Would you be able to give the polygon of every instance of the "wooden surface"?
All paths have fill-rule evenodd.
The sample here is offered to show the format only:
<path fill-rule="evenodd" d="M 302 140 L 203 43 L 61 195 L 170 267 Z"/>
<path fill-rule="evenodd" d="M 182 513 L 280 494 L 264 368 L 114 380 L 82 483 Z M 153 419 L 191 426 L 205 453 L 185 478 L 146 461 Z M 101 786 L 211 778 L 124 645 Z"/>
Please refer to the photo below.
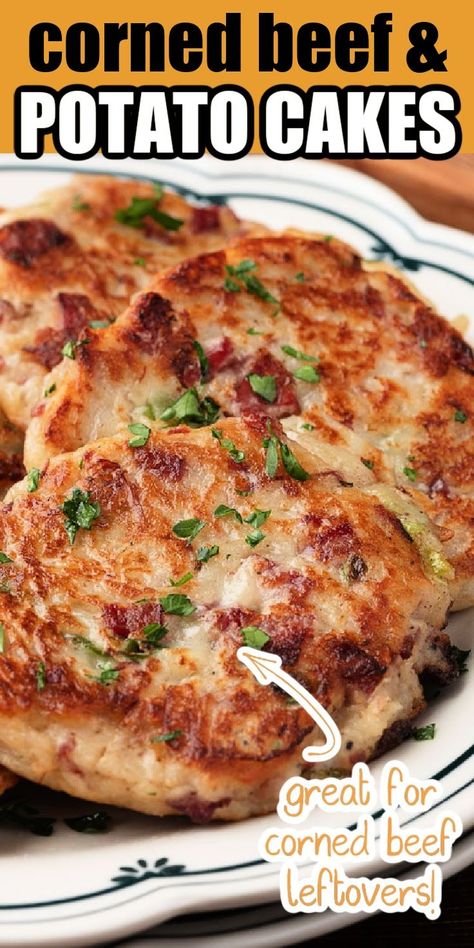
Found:
<path fill-rule="evenodd" d="M 314 941 L 304 942 L 308 947 L 313 944 L 319 948 L 400 948 L 474 948 L 474 865 L 447 882 L 443 889 L 442 912 L 440 919 L 434 922 L 411 910 L 404 914 L 375 916 L 348 928 Z M 422 159 L 412 161 L 378 160 L 343 161 L 341 163 L 373 176 L 394 189 L 427 218 L 474 233 L 474 155 L 461 155 L 447 161 L 433 162 Z"/>
<path fill-rule="evenodd" d="M 369 174 L 386 184 L 407 200 L 426 218 L 474 233 L 474 154 L 456 156 L 451 159 L 443 161 L 431 161 L 426 159 L 404 160 L 342 160 L 338 163 Z"/>

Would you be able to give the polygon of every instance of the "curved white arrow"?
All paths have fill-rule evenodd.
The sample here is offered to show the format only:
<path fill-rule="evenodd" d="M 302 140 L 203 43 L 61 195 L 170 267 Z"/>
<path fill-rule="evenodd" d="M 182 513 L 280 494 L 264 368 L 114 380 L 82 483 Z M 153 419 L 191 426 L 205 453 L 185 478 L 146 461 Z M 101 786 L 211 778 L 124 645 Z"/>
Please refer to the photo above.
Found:
<path fill-rule="evenodd" d="M 341 737 L 340 732 L 335 722 L 323 706 L 316 700 L 312 694 L 290 675 L 281 668 L 282 662 L 279 656 L 257 650 L 247 646 L 241 646 L 237 652 L 237 657 L 250 671 L 261 685 L 276 684 L 294 699 L 310 716 L 322 731 L 325 738 L 325 743 L 321 745 L 312 745 L 303 749 L 302 755 L 305 760 L 311 762 L 320 762 L 331 759 L 337 754 L 341 746 Z"/>

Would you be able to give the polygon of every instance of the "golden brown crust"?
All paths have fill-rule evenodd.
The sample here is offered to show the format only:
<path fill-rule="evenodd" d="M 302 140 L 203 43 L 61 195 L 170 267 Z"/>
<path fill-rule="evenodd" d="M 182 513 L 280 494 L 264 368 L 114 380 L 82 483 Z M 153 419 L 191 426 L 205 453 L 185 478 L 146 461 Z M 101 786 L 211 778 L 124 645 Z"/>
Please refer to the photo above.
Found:
<path fill-rule="evenodd" d="M 68 340 L 77 338 L 90 321 L 113 319 L 124 309 L 133 293 L 144 287 L 154 273 L 194 253 L 213 249 L 242 232 L 243 226 L 228 207 L 195 207 L 176 194 L 165 193 L 159 203 L 159 210 L 185 222 L 177 231 L 166 230 L 149 216 L 143 217 L 143 227 L 137 228 L 116 221 L 115 212 L 127 207 L 134 198 L 153 198 L 155 193 L 151 184 L 98 175 L 81 175 L 68 186 L 41 196 L 36 205 L 13 212 L 3 212 L 0 219 L 0 349 L 3 357 L 0 404 L 11 421 L 25 429 L 32 408 L 42 395 L 45 374 L 61 360 L 61 348 Z"/>
<path fill-rule="evenodd" d="M 471 497 L 474 483 L 472 429 L 474 404 L 473 352 L 458 333 L 390 272 L 364 269 L 358 256 L 337 241 L 318 241 L 303 236 L 246 237 L 226 250 L 189 259 L 153 280 L 147 296 L 138 298 L 114 326 L 91 335 L 91 344 L 81 350 L 74 363 L 62 364 L 50 375 L 56 381 L 58 391 L 39 405 L 27 438 L 27 463 L 41 465 L 51 456 L 101 436 L 108 436 L 132 421 L 143 420 L 143 411 L 157 415 L 188 387 L 199 383 L 200 368 L 192 340 L 197 338 L 208 356 L 210 368 L 202 393 L 211 396 L 227 415 L 266 410 L 274 418 L 294 416 L 292 425 L 309 450 L 312 442 L 296 419 L 298 415 L 312 425 L 320 438 L 335 447 L 350 444 L 362 463 L 374 464 L 378 476 L 413 494 L 438 525 L 456 571 L 456 582 L 451 586 L 458 607 L 474 601 L 474 511 Z M 270 404 L 252 391 L 246 376 L 250 373 L 274 376 L 278 397 Z M 314 368 L 320 376 L 320 382 L 294 378 L 295 371 Z M 283 345 L 318 359 L 311 363 L 281 350 Z M 249 260 L 256 265 L 239 277 L 238 263 Z M 245 284 L 245 273 L 255 281 Z"/>
<path fill-rule="evenodd" d="M 445 677 L 452 673 L 447 637 L 440 634 L 449 602 L 447 584 L 430 574 L 417 549 L 379 495 L 373 474 L 364 468 L 365 484 L 349 487 L 344 468 L 328 467 L 323 456 L 294 447 L 299 461 L 311 477 L 298 482 L 280 464 L 274 479 L 265 470 L 266 419 L 261 415 L 218 422 L 219 433 L 245 455 L 236 460 L 207 427 L 196 430 L 183 427 L 151 433 L 144 445 L 131 447 L 128 435 L 102 441 L 48 462 L 36 491 L 28 492 L 24 483 L 11 489 L 0 518 L 0 547 L 12 560 L 0 567 L 9 591 L 2 601 L 6 645 L 0 661 L 0 760 L 25 776 L 91 799 L 114 802 L 157 814 L 184 812 L 194 819 L 237 818 L 273 808 L 282 780 L 301 765 L 301 748 L 316 738 L 311 719 L 276 689 L 262 689 L 236 658 L 244 627 L 257 626 L 270 637 L 265 647 L 282 656 L 283 666 L 315 694 L 336 717 L 346 737 L 339 764 L 346 767 L 373 754 L 384 730 L 402 717 L 411 719 L 424 704 L 418 677 L 428 664 Z M 88 493 L 88 503 L 99 505 L 88 529 L 80 528 L 71 547 L 61 506 L 75 488 Z M 204 524 L 194 540 L 182 539 L 172 531 L 178 521 L 197 518 Z M 169 614 L 169 593 L 188 596 L 195 609 L 189 616 Z M 261 527 L 264 535 L 255 546 L 245 540 L 252 531 L 251 513 L 270 510 Z M 152 624 L 166 626 L 158 652 L 147 647 L 143 630 Z M 220 550 L 206 561 L 196 559 L 200 547 L 217 545 Z M 216 508 L 223 503 L 239 513 L 216 516 Z M 407 504 L 403 495 L 386 487 L 395 504 Z M 179 587 L 170 584 L 190 571 L 192 577 Z"/>

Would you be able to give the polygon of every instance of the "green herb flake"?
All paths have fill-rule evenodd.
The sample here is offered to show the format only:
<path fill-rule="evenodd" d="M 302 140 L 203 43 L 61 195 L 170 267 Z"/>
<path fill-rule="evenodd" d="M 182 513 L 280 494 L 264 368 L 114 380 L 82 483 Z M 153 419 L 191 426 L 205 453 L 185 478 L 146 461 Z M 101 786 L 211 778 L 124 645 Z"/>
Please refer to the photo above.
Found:
<path fill-rule="evenodd" d="M 68 340 L 64 345 L 61 350 L 62 356 L 68 358 L 72 360 L 76 360 L 76 353 L 78 349 L 90 343 L 90 339 L 84 339 L 82 340 Z"/>
<path fill-rule="evenodd" d="M 421 339 L 419 342 L 419 347 L 423 349 L 427 348 L 428 343 L 427 342 L 425 339 Z"/>
<path fill-rule="evenodd" d="M 196 518 L 190 518 L 178 522 L 173 526 L 172 530 L 175 535 L 181 539 L 185 539 L 191 542 L 207 524 L 203 521 Z"/>
<path fill-rule="evenodd" d="M 260 530 L 256 529 L 249 534 L 245 537 L 245 541 L 248 545 L 252 547 L 252 548 L 256 546 L 264 539 L 266 535 Z"/>
<path fill-rule="evenodd" d="M 464 411 L 460 409 L 456 409 L 454 415 L 454 420 L 459 423 L 465 423 L 467 420 L 468 416 Z"/>
<path fill-rule="evenodd" d="M 418 474 L 417 470 L 411 467 L 407 466 L 403 467 L 403 472 L 408 479 L 413 482 L 417 481 Z"/>
<path fill-rule="evenodd" d="M 159 599 L 159 601 L 165 613 L 180 616 L 188 616 L 192 614 L 196 611 L 196 608 L 191 601 L 188 596 L 181 594 L 175 594 L 173 593 Z"/>
<path fill-rule="evenodd" d="M 302 428 L 308 431 L 313 431 L 315 426 L 312 424 L 308 422 L 302 424 Z"/>
<path fill-rule="evenodd" d="M 53 383 L 45 389 L 43 395 L 45 397 L 49 397 L 56 389 L 57 388 L 56 383 Z"/>
<path fill-rule="evenodd" d="M 305 274 L 302 272 L 298 272 L 295 276 L 295 280 L 300 283 L 304 283 L 305 281 Z"/>
<path fill-rule="evenodd" d="M 324 242 L 330 242 L 334 239 L 333 236 L 334 235 L 325 235 L 323 239 Z"/>
<path fill-rule="evenodd" d="M 319 362 L 319 358 L 314 356 L 308 355 L 299 350 L 297 350 L 293 347 L 285 344 L 280 347 L 283 352 L 291 357 L 300 361 L 311 362 Z"/>
<path fill-rule="evenodd" d="M 239 523 L 243 523 L 243 519 L 239 511 L 234 508 L 228 506 L 224 504 L 221 504 L 216 507 L 214 511 L 214 515 L 216 518 L 220 518 L 228 516 L 233 516 Z"/>
<path fill-rule="evenodd" d="M 227 451 L 232 459 L 237 463 L 241 463 L 245 458 L 245 453 L 236 447 L 234 443 L 229 439 L 223 436 L 222 432 L 218 429 L 213 428 L 211 431 L 212 437 L 218 440 L 222 448 Z"/>
<path fill-rule="evenodd" d="M 155 736 L 151 737 L 151 743 L 160 743 L 169 742 L 178 738 L 182 736 L 183 731 L 180 729 L 174 729 L 174 730 Z"/>
<path fill-rule="evenodd" d="M 136 257 L 134 260 L 134 265 L 142 267 L 146 267 L 146 261 L 144 258 L 140 257 Z"/>
<path fill-rule="evenodd" d="M 209 372 L 209 361 L 201 344 L 198 340 L 194 340 L 193 346 L 197 354 L 200 368 L 200 379 L 201 383 L 205 383 L 207 381 Z"/>
<path fill-rule="evenodd" d="M 147 426 L 141 423 L 133 423 L 128 425 L 128 430 L 135 436 L 128 441 L 129 446 L 133 448 L 145 446 L 151 434 L 151 429 Z"/>
<path fill-rule="evenodd" d="M 87 212 L 91 210 L 91 205 L 80 198 L 82 197 L 78 194 L 74 196 L 71 206 L 74 211 L 79 212 Z"/>
<path fill-rule="evenodd" d="M 252 391 L 267 402 L 271 403 L 275 402 L 277 395 L 277 387 L 275 375 L 265 375 L 264 376 L 254 373 L 250 373 L 247 377 Z"/>
<path fill-rule="evenodd" d="M 37 666 L 36 671 L 36 683 L 37 691 L 43 690 L 46 686 L 46 674 L 45 663 L 42 661 L 40 661 Z"/>
<path fill-rule="evenodd" d="M 361 461 L 364 466 L 370 470 L 374 470 L 374 461 L 371 460 L 366 458 L 361 457 Z"/>
<path fill-rule="evenodd" d="M 93 813 L 71 818 L 64 819 L 64 823 L 75 832 L 87 834 L 99 834 L 107 832 L 111 824 L 111 818 L 103 811 L 97 811 Z"/>
<path fill-rule="evenodd" d="M 219 554 L 219 545 L 213 545 L 211 546 L 203 546 L 198 549 L 196 556 L 196 560 L 201 563 L 209 562 L 209 559 Z"/>
<path fill-rule="evenodd" d="M 242 287 L 249 293 L 256 296 L 266 302 L 275 304 L 278 308 L 273 315 L 276 315 L 279 309 L 279 302 L 268 290 L 254 273 L 257 268 L 257 264 L 251 260 L 244 260 L 235 265 L 226 265 L 227 275 L 224 282 L 224 288 L 230 292 L 240 292 Z"/>
<path fill-rule="evenodd" d="M 319 372 L 311 365 L 305 365 L 298 368 L 293 374 L 294 378 L 304 381 L 308 383 L 316 383 L 320 382 L 321 377 Z"/>
<path fill-rule="evenodd" d="M 70 497 L 65 500 L 60 508 L 65 516 L 65 520 L 64 525 L 70 541 L 71 546 L 73 544 L 77 533 L 80 528 L 90 530 L 94 521 L 100 516 L 101 510 L 99 502 L 90 500 L 90 492 L 81 490 L 80 488 L 74 488 Z"/>
<path fill-rule="evenodd" d="M 0 564 L 5 564 L 12 563 L 13 561 L 9 556 L 2 551 L 0 551 Z"/>
<path fill-rule="evenodd" d="M 173 403 L 161 413 L 160 419 L 171 424 L 185 423 L 193 427 L 199 427 L 213 424 L 217 419 L 220 410 L 219 406 L 212 398 L 208 397 L 201 400 L 195 388 L 190 388 L 185 392 Z"/>
<path fill-rule="evenodd" d="M 3 654 L 5 650 L 5 631 L 3 623 L 0 622 L 0 654 Z"/>
<path fill-rule="evenodd" d="M 162 185 L 154 184 L 155 194 L 153 198 L 144 198 L 132 197 L 130 203 L 126 208 L 118 209 L 115 213 L 115 219 L 120 223 L 136 229 L 143 229 L 146 217 L 150 217 L 163 228 L 170 231 L 178 231 L 185 222 L 181 219 L 173 217 L 159 210 L 157 205 L 163 194 Z"/>
<path fill-rule="evenodd" d="M 186 572 L 183 576 L 176 580 L 170 577 L 169 581 L 171 586 L 176 587 L 182 586 L 188 582 L 192 579 L 194 574 L 191 572 Z"/>
<path fill-rule="evenodd" d="M 240 629 L 243 639 L 245 645 L 257 649 L 262 649 L 265 644 L 269 641 L 270 637 L 264 630 L 256 626 L 250 626 Z"/>
<path fill-rule="evenodd" d="M 38 489 L 41 473 L 38 468 L 32 468 L 28 473 L 26 478 L 27 488 L 28 493 L 34 492 Z"/>
<path fill-rule="evenodd" d="M 275 435 L 271 435 L 269 438 L 265 438 L 263 442 L 265 449 L 266 447 L 265 468 L 266 472 L 271 479 L 275 478 L 278 467 L 278 450 L 279 442 Z"/>
<path fill-rule="evenodd" d="M 151 623 L 144 627 L 142 634 L 146 641 L 150 645 L 157 646 L 168 633 L 168 628 L 162 624 L 154 622 L 156 623 Z"/>
<path fill-rule="evenodd" d="M 111 324 L 109 320 L 93 320 L 89 322 L 89 326 L 94 329 L 101 329 L 108 328 Z"/>
<path fill-rule="evenodd" d="M 264 510 L 255 509 L 248 517 L 244 518 L 245 523 L 249 524 L 258 529 L 268 518 L 271 514 L 271 510 L 262 511 Z"/>
<path fill-rule="evenodd" d="M 256 336 L 265 335 L 264 331 L 259 331 L 254 328 L 255 327 L 251 327 L 247 329 L 247 334 L 252 336 Z"/>
<path fill-rule="evenodd" d="M 72 642 L 73 646 L 80 647 L 94 655 L 106 658 L 108 653 L 87 638 L 78 634 L 66 633 L 64 637 Z"/>
<path fill-rule="evenodd" d="M 421 727 L 414 728 L 412 732 L 412 736 L 414 740 L 419 741 L 433 740 L 435 738 L 436 724 L 432 723 Z"/>
<path fill-rule="evenodd" d="M 280 448 L 281 456 L 284 468 L 291 478 L 300 481 L 306 481 L 311 475 L 304 469 L 291 450 L 284 442 L 280 441 Z"/>
<path fill-rule="evenodd" d="M 119 677 L 119 670 L 115 668 L 108 663 L 100 672 L 99 676 L 89 676 L 93 678 L 93 679 L 106 686 L 110 683 L 117 680 Z"/>

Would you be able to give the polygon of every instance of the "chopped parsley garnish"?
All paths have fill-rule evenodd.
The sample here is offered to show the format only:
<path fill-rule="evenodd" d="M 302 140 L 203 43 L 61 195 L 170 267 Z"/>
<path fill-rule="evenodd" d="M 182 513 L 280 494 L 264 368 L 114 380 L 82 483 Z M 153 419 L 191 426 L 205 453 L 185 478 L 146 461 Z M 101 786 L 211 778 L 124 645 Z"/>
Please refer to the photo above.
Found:
<path fill-rule="evenodd" d="M 290 477 L 299 481 L 305 481 L 310 477 L 309 473 L 305 471 L 289 447 L 284 442 L 280 441 L 279 443 L 281 456 L 284 468 Z"/>
<path fill-rule="evenodd" d="M 243 288 L 249 293 L 256 296 L 266 302 L 273 303 L 279 308 L 279 302 L 265 287 L 254 272 L 257 268 L 257 264 L 251 260 L 244 260 L 235 265 L 226 265 L 227 276 L 224 282 L 224 287 L 227 292 L 240 292 Z M 273 315 L 276 315 L 277 310 Z"/>
<path fill-rule="evenodd" d="M 281 350 L 291 357 L 296 359 L 300 361 L 311 362 L 317 362 L 319 361 L 318 357 L 308 355 L 299 350 L 296 349 L 289 345 L 282 345 Z"/>
<path fill-rule="evenodd" d="M 186 595 L 173 593 L 159 599 L 159 601 L 165 613 L 181 616 L 186 616 L 190 615 L 196 611 L 196 608 L 191 601 Z"/>
<path fill-rule="evenodd" d="M 294 378 L 304 381 L 308 383 L 318 383 L 321 378 L 320 374 L 313 366 L 309 365 L 305 365 L 298 368 L 293 374 Z"/>
<path fill-rule="evenodd" d="M 184 223 L 182 219 L 173 217 L 159 210 L 157 205 L 163 195 L 163 190 L 160 184 L 154 184 L 155 195 L 151 198 L 144 198 L 132 197 L 130 203 L 126 208 L 118 209 L 115 213 L 115 219 L 120 223 L 141 230 L 144 226 L 144 217 L 150 217 L 157 223 L 165 229 L 171 231 L 177 231 Z"/>
<path fill-rule="evenodd" d="M 249 546 L 254 547 L 260 543 L 266 536 L 261 530 L 257 529 L 246 536 L 245 541 Z"/>
<path fill-rule="evenodd" d="M 41 473 L 38 468 L 32 468 L 28 473 L 26 478 L 27 486 L 27 490 L 29 493 L 34 492 L 38 489 Z"/>
<path fill-rule="evenodd" d="M 107 832 L 110 826 L 111 821 L 109 816 L 104 811 L 96 811 L 94 813 L 72 818 L 64 819 L 64 823 L 73 831 L 86 834 L 97 834 Z"/>
<path fill-rule="evenodd" d="M 52 383 L 51 385 L 47 387 L 44 391 L 44 397 L 47 397 L 53 393 L 56 389 L 57 388 L 56 383 Z"/>
<path fill-rule="evenodd" d="M 149 438 L 151 431 L 149 427 L 141 423 L 133 423 L 128 425 L 128 430 L 135 436 L 128 441 L 129 447 L 141 447 L 145 445 Z"/>
<path fill-rule="evenodd" d="M 90 491 L 83 491 L 79 488 L 74 488 L 70 497 L 65 500 L 60 508 L 63 512 L 65 516 L 65 520 L 64 525 L 70 541 L 71 546 L 73 544 L 77 533 L 80 528 L 90 530 L 94 521 L 100 516 L 101 510 L 99 502 L 90 500 Z"/>
<path fill-rule="evenodd" d="M 234 508 L 228 506 L 224 504 L 221 504 L 216 507 L 214 511 L 214 515 L 216 518 L 220 518 L 228 516 L 233 516 L 239 523 L 243 523 L 243 519 L 239 511 Z"/>
<path fill-rule="evenodd" d="M 82 212 L 86 212 L 91 210 L 91 205 L 88 203 L 82 200 L 80 194 L 74 196 L 71 207 L 75 211 Z"/>
<path fill-rule="evenodd" d="M 326 242 L 331 242 L 333 239 L 333 235 L 325 235 L 323 239 L 325 243 Z"/>
<path fill-rule="evenodd" d="M 109 327 L 111 324 L 109 320 L 93 320 L 89 322 L 89 326 L 94 329 L 101 329 Z"/>
<path fill-rule="evenodd" d="M 271 375 L 261 375 L 254 373 L 250 373 L 247 378 L 251 388 L 259 397 L 270 403 L 276 402 L 277 394 L 276 376 Z"/>
<path fill-rule="evenodd" d="M 269 438 L 265 438 L 263 442 L 266 449 L 266 455 L 265 466 L 266 472 L 270 478 L 274 478 L 277 472 L 278 466 L 278 454 L 279 442 L 277 438 L 274 434 L 270 434 Z"/>
<path fill-rule="evenodd" d="M 303 283 L 305 280 L 305 274 L 302 272 L 298 272 L 295 276 L 295 280 L 300 283 Z"/>
<path fill-rule="evenodd" d="M 90 340 L 86 339 L 81 340 L 68 340 L 61 349 L 61 353 L 63 356 L 72 360 L 75 360 L 77 350 L 82 347 L 88 344 Z"/>
<path fill-rule="evenodd" d="M 3 623 L 0 622 L 0 654 L 3 654 L 5 649 L 5 631 Z"/>
<path fill-rule="evenodd" d="M 255 327 L 251 327 L 247 329 L 247 334 L 250 335 L 257 336 L 265 334 L 264 331 L 259 331 L 254 328 Z"/>
<path fill-rule="evenodd" d="M 421 741 L 432 740 L 435 738 L 436 724 L 432 723 L 421 727 L 414 728 L 412 732 L 412 737 L 417 741 Z"/>
<path fill-rule="evenodd" d="M 361 461 L 369 470 L 373 470 L 374 466 L 374 461 L 371 460 L 366 458 L 361 457 Z"/>
<path fill-rule="evenodd" d="M 151 623 L 145 626 L 142 633 L 147 643 L 155 646 L 159 644 L 161 640 L 168 632 L 167 627 L 159 623 Z"/>
<path fill-rule="evenodd" d="M 0 564 L 3 564 L 12 563 L 13 561 L 9 556 L 2 551 L 0 551 Z"/>
<path fill-rule="evenodd" d="M 199 532 L 206 526 L 206 522 L 202 521 L 197 518 L 192 518 L 180 521 L 175 524 L 172 529 L 173 533 L 179 538 L 188 540 L 190 542 L 195 539 Z"/>
<path fill-rule="evenodd" d="M 190 388 L 185 392 L 173 403 L 161 413 L 160 418 L 165 421 L 175 424 L 182 422 L 186 423 L 192 427 L 198 427 L 213 424 L 216 420 L 219 414 L 219 406 L 212 398 L 208 397 L 201 400 L 195 388 Z"/>
<path fill-rule="evenodd" d="M 107 685 L 112 682 L 117 680 L 119 677 L 119 670 L 114 667 L 110 662 L 104 662 L 99 675 L 97 676 L 89 676 L 94 680 L 99 682 L 100 684 Z"/>
<path fill-rule="evenodd" d="M 467 419 L 467 415 L 463 410 L 457 409 L 456 409 L 454 415 L 454 420 L 457 422 L 461 423 L 465 423 Z"/>
<path fill-rule="evenodd" d="M 284 467 L 289 476 L 296 480 L 303 481 L 308 479 L 310 475 L 301 465 L 287 444 L 282 441 L 272 432 L 270 422 L 267 422 L 267 428 L 270 436 L 263 439 L 263 444 L 266 450 L 266 455 L 265 468 L 269 477 L 274 478 L 276 475 L 278 467 L 278 450 L 280 453 L 281 459 Z"/>
<path fill-rule="evenodd" d="M 403 467 L 403 472 L 408 479 L 413 482 L 415 482 L 418 476 L 418 474 L 417 470 L 411 467 L 407 466 Z"/>
<path fill-rule="evenodd" d="M 245 518 L 245 522 L 251 525 L 256 528 L 259 528 L 268 518 L 271 514 L 271 510 L 262 511 L 264 510 L 255 509 L 249 516 Z"/>
<path fill-rule="evenodd" d="M 190 581 L 193 577 L 193 572 L 188 572 L 178 579 L 176 580 L 170 577 L 170 585 L 174 587 L 178 587 L 183 585 Z"/>
<path fill-rule="evenodd" d="M 134 265 L 142 267 L 146 267 L 146 261 L 143 257 L 138 257 L 134 259 Z"/>
<path fill-rule="evenodd" d="M 151 743 L 157 743 L 168 742 L 174 740 L 178 738 L 182 735 L 183 731 L 180 729 L 176 729 L 151 738 Z"/>
<path fill-rule="evenodd" d="M 196 557 L 197 561 L 203 563 L 208 562 L 209 559 L 219 554 L 219 545 L 213 545 L 211 546 L 204 546 L 199 548 L 197 552 Z"/>
<path fill-rule="evenodd" d="M 202 346 L 198 340 L 194 340 L 193 346 L 197 353 L 200 367 L 200 379 L 201 383 L 206 382 L 209 372 L 209 361 L 206 355 Z"/>
<path fill-rule="evenodd" d="M 270 637 L 264 630 L 256 626 L 250 626 L 240 629 L 243 639 L 245 645 L 257 649 L 262 649 L 265 644 L 269 641 Z"/>
<path fill-rule="evenodd" d="M 313 431 L 315 426 L 312 424 L 308 422 L 302 424 L 302 428 L 309 431 Z"/>
<path fill-rule="evenodd" d="M 223 436 L 222 432 L 218 429 L 213 428 L 211 431 L 213 437 L 217 439 L 223 449 L 227 451 L 232 459 L 237 463 L 241 463 L 245 458 L 245 453 L 241 450 L 239 450 L 231 440 Z"/>
<path fill-rule="evenodd" d="M 453 660 L 456 665 L 457 669 L 459 675 L 464 674 L 468 671 L 467 660 L 470 654 L 470 650 L 463 650 L 454 645 L 451 645 L 450 650 L 450 656 Z"/>
<path fill-rule="evenodd" d="M 36 686 L 38 691 L 43 690 L 46 686 L 46 674 L 45 663 L 42 661 L 40 661 L 37 666 L 36 673 Z"/>
<path fill-rule="evenodd" d="M 73 645 L 84 648 L 87 651 L 94 655 L 102 657 L 107 657 L 107 653 L 100 647 L 96 645 L 90 639 L 78 634 L 66 633 L 64 638 L 71 640 Z"/>

